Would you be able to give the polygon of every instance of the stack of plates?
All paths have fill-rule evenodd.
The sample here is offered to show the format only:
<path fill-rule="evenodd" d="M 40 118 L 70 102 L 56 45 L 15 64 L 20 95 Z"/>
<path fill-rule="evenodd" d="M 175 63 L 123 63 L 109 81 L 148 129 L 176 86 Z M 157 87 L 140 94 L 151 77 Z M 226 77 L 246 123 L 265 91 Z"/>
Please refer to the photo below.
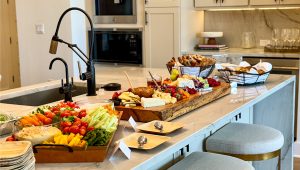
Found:
<path fill-rule="evenodd" d="M 31 170 L 35 169 L 35 160 L 31 145 L 31 142 L 27 141 L 14 141 L 12 142 L 0 142 L 0 169 L 3 170 L 12 170 L 10 169 L 19 170 Z"/>

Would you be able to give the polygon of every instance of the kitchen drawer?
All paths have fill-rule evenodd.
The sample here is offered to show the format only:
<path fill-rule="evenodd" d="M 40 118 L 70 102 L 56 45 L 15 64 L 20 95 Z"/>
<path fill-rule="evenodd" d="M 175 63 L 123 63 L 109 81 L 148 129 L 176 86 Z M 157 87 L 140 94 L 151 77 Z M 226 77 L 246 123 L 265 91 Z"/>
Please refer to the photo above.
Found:
<path fill-rule="evenodd" d="M 145 6 L 146 8 L 155 7 L 179 7 L 180 5 L 180 0 L 144 0 L 145 2 Z"/>

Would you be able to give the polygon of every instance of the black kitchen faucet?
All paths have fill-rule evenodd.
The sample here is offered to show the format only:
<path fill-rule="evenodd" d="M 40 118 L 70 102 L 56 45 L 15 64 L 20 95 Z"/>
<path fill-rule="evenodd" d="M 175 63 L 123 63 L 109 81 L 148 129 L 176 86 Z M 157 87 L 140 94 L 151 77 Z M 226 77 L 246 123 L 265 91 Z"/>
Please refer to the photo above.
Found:
<path fill-rule="evenodd" d="M 59 90 L 60 93 L 65 95 L 65 100 L 64 100 L 65 102 L 70 101 L 72 102 L 72 91 L 73 81 L 73 77 L 72 79 L 72 83 L 69 83 L 69 74 L 67 62 L 63 59 L 58 57 L 56 58 L 54 58 L 50 63 L 49 68 L 51 71 L 53 63 L 58 60 L 59 61 L 63 62 L 63 63 L 65 67 L 66 82 L 65 85 L 62 78 L 61 82 L 62 86 Z"/>
<path fill-rule="evenodd" d="M 87 67 L 86 71 L 85 73 L 81 73 L 81 69 L 79 61 L 78 60 L 78 64 L 80 75 L 80 79 L 83 80 L 87 80 L 87 96 L 96 96 L 96 89 L 95 70 L 93 58 L 93 54 L 92 56 L 94 45 L 94 30 L 92 21 L 90 17 L 85 11 L 80 8 L 74 7 L 72 7 L 63 12 L 59 19 L 55 33 L 53 37 L 52 38 L 50 46 L 49 53 L 54 54 L 56 54 L 57 50 L 58 42 L 66 44 L 73 51 L 78 55 L 80 59 L 84 61 Z M 89 57 L 87 57 L 82 50 L 80 50 L 76 44 L 73 44 L 66 42 L 58 37 L 58 33 L 62 19 L 68 12 L 74 10 L 76 10 L 82 12 L 87 18 L 90 24 L 91 30 L 91 36 L 89 53 Z"/>

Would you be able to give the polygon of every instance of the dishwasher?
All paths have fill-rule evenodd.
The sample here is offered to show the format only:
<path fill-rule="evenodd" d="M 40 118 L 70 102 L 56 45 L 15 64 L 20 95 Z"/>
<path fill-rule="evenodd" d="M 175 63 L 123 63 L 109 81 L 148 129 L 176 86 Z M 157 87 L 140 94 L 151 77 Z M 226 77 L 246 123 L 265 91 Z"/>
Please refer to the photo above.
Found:
<path fill-rule="evenodd" d="M 281 74 L 292 75 L 296 75 L 296 86 L 295 113 L 295 125 L 294 129 L 295 141 L 297 137 L 297 122 L 300 122 L 300 119 L 298 119 L 299 107 L 299 87 L 299 68 L 300 62 L 299 58 L 278 57 L 260 57 L 254 56 L 256 57 L 248 56 L 243 56 L 243 61 L 245 61 L 252 65 L 254 65 L 261 61 L 264 62 L 268 62 L 272 64 L 273 66 L 273 70 L 272 68 L 271 74 Z"/>

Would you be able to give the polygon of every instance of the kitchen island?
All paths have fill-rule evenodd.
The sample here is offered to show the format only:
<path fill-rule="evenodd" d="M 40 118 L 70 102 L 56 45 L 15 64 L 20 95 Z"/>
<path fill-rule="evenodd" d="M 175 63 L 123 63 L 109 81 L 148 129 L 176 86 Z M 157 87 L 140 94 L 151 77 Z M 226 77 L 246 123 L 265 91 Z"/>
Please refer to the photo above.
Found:
<path fill-rule="evenodd" d="M 275 128 L 279 130 L 284 134 L 285 142 L 282 152 L 282 169 L 288 170 L 292 169 L 293 163 L 292 155 L 293 139 L 294 105 L 295 83 L 295 76 L 283 75 L 271 75 L 265 84 L 243 87 L 239 87 L 237 91 L 220 99 L 193 111 L 172 121 L 179 122 L 184 123 L 184 128 L 177 131 L 169 135 L 172 139 L 156 148 L 150 151 L 132 150 L 131 155 L 131 159 L 129 160 L 119 152 L 110 159 L 108 159 L 101 163 L 44 164 L 37 164 L 35 168 L 44 170 L 53 169 L 150 169 L 156 169 L 168 167 L 184 156 L 186 156 L 195 151 L 203 151 L 203 143 L 205 139 L 226 124 L 232 122 L 237 122 L 261 124 Z M 122 84 L 122 89 L 127 89 L 129 85 L 126 81 L 126 77 L 121 74 L 125 69 L 136 86 L 146 86 L 147 69 L 142 68 L 120 67 L 111 69 L 100 67 L 96 67 L 97 73 L 96 79 L 98 84 L 103 84 L 111 82 L 118 82 Z M 83 96 L 73 97 L 74 101 L 83 102 L 95 102 L 99 99 L 104 98 L 109 98 L 113 93 L 100 91 L 98 96 L 92 97 Z M 127 121 L 121 121 L 119 128 L 114 139 L 115 141 L 134 132 Z M 277 158 L 266 161 L 253 163 L 257 170 L 271 170 L 276 168 L 277 164 Z M 2 99 L 9 97 L 16 96 L 25 91 L 21 89 L 6 91 L 0 93 Z M 151 69 L 152 72 L 166 77 L 168 73 L 166 69 Z M 48 82 L 43 84 L 35 85 L 35 89 L 43 90 L 43 85 L 48 85 L 47 88 L 51 88 Z M 9 108 L 7 104 L 0 104 L 1 112 Z M 53 86 L 59 86 L 59 81 L 52 82 Z M 29 94 L 30 88 L 26 87 Z M 13 107 L 17 111 L 17 107 Z"/>

